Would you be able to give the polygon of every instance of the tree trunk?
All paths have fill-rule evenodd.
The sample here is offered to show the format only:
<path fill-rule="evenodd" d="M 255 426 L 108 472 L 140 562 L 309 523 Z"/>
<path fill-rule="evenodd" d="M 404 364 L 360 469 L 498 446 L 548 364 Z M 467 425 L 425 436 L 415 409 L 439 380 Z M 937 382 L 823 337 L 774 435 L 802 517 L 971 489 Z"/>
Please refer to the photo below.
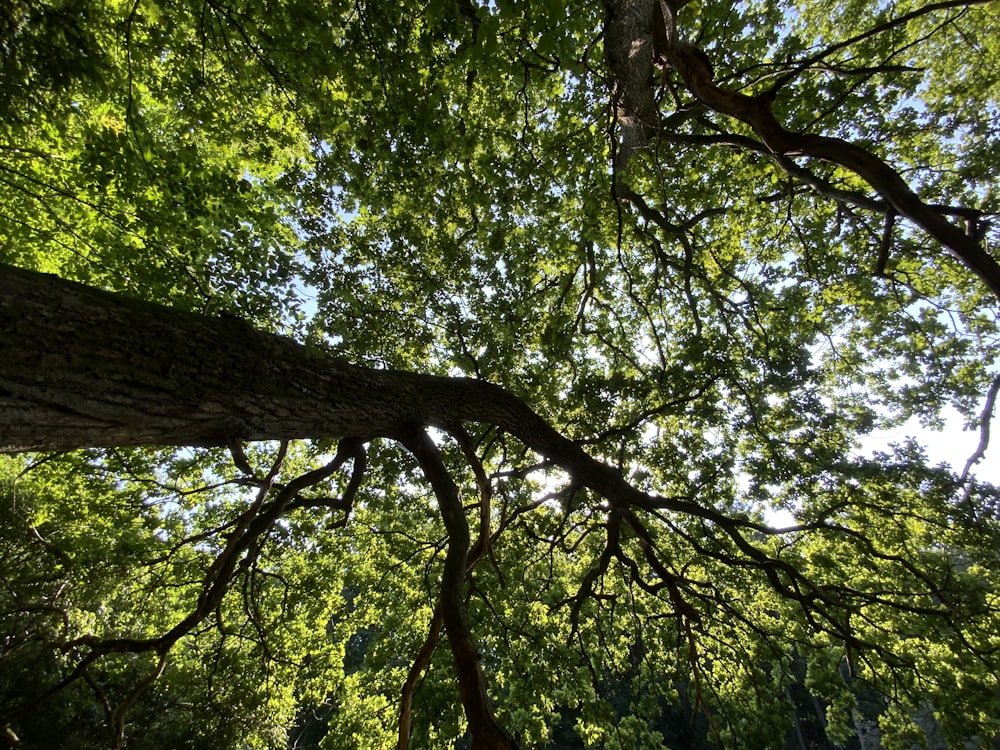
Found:
<path fill-rule="evenodd" d="M 525 422 L 514 432 L 551 431 L 525 404 L 502 389 L 480 381 L 358 367 L 283 337 L 258 331 L 238 320 L 203 316 L 105 292 L 52 276 L 0 265 L 0 451 L 55 450 L 107 446 L 222 445 L 234 440 L 248 440 L 393 435 L 417 425 L 451 425 L 462 421 Z"/>
<path fill-rule="evenodd" d="M 654 59 L 653 26 L 655 0 L 605 0 L 604 46 L 606 62 L 611 73 L 612 100 L 619 137 L 614 163 L 616 186 L 624 177 L 630 157 L 638 149 L 646 145 L 656 130 L 658 117 L 653 94 Z"/>

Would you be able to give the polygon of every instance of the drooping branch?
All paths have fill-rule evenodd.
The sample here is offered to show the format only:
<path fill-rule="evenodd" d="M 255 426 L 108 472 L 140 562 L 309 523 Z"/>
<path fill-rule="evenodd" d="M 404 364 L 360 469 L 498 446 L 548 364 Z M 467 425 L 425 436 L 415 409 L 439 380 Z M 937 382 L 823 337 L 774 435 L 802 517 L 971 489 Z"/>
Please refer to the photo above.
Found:
<path fill-rule="evenodd" d="M 672 511 L 708 520 L 735 537 L 769 531 L 765 526 L 726 515 L 683 498 L 651 496 L 631 486 L 617 469 L 597 460 L 550 425 L 513 393 L 485 381 L 358 367 L 286 338 L 255 330 L 241 321 L 203 316 L 113 294 L 43 274 L 0 265 L 0 425 L 0 451 L 57 450 L 104 446 L 229 445 L 236 441 L 355 436 L 350 449 L 336 458 L 341 464 L 354 454 L 354 444 L 378 436 L 396 437 L 420 426 L 448 429 L 465 422 L 492 425 L 509 434 L 615 506 Z M 291 484 L 281 489 L 291 503 L 298 488 Z"/>
<path fill-rule="evenodd" d="M 984 457 L 990 440 L 990 429 L 997 397 L 1000 393 L 1000 375 L 996 375 L 990 387 L 979 420 L 979 426 L 980 438 L 976 449 L 966 462 L 959 481 L 964 484 L 968 479 L 973 467 Z"/>
<path fill-rule="evenodd" d="M 125 747 L 125 719 L 129 710 L 136 701 L 162 674 L 166 666 L 167 655 L 164 651 L 159 657 L 156 665 L 152 671 L 138 683 L 113 712 L 110 720 L 112 736 L 112 747 L 117 749 Z"/>
<path fill-rule="evenodd" d="M 397 750 L 408 750 L 412 723 L 412 709 L 413 695 L 420 678 L 430 661 L 440 642 L 444 623 L 443 623 L 440 604 L 435 610 L 424 642 L 410 667 L 401 692 L 398 726 Z"/>
<path fill-rule="evenodd" d="M 79 650 L 83 652 L 76 666 L 69 675 L 36 698 L 12 713 L 22 713 L 86 675 L 89 666 L 108 654 L 119 653 L 153 653 L 161 657 L 156 676 L 161 672 L 167 654 L 179 640 L 187 635 L 219 608 L 230 587 L 240 561 L 254 554 L 251 549 L 259 548 L 260 540 L 303 490 L 327 479 L 351 457 L 356 461 L 348 490 L 355 489 L 363 468 L 359 463 L 359 456 L 364 454 L 357 439 L 345 438 L 341 442 L 333 459 L 326 465 L 300 475 L 282 487 L 270 503 L 264 502 L 274 484 L 284 454 L 281 450 L 251 507 L 235 520 L 226 545 L 209 567 L 202 581 L 202 590 L 195 607 L 169 630 L 157 636 L 145 638 L 102 638 L 88 634 L 61 643 L 62 651 L 69 652 Z M 121 718 L 115 715 L 111 724 L 118 727 Z"/>
<path fill-rule="evenodd" d="M 481 658 L 472 639 L 465 601 L 465 585 L 471 536 L 458 488 L 448 472 L 433 441 L 423 429 L 415 429 L 401 434 L 401 441 L 416 458 L 433 490 L 448 534 L 448 548 L 441 577 L 440 613 L 454 660 L 461 698 L 472 736 L 472 750 L 515 750 L 518 746 L 515 740 L 495 718 L 490 703 L 480 662 Z"/>
<path fill-rule="evenodd" d="M 462 425 L 456 425 L 449 429 L 450 434 L 455 438 L 474 474 L 480 497 L 479 510 L 479 536 L 469 555 L 468 566 L 470 570 L 483 555 L 490 552 L 491 533 L 492 501 L 493 492 L 491 483 L 475 450 L 471 437 Z"/>
<path fill-rule="evenodd" d="M 409 670 L 401 692 L 398 726 L 397 750 L 408 750 L 412 723 L 412 707 L 413 695 L 420 678 L 428 666 L 435 651 L 440 642 L 444 625 L 443 612 L 444 604 L 440 600 L 434 611 L 426 638 Z M 483 556 L 492 552 L 490 524 L 491 512 L 492 486 L 478 457 L 475 452 L 471 437 L 462 425 L 451 426 L 449 431 L 459 444 L 474 473 L 480 494 L 480 512 L 479 537 L 468 553 L 466 563 L 467 575 Z"/>

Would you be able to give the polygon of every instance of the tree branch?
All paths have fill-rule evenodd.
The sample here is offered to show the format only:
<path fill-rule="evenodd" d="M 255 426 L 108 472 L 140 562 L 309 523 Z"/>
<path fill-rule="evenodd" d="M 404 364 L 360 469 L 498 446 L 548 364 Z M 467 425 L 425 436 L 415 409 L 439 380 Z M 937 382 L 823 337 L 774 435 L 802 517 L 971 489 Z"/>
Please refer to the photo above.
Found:
<path fill-rule="evenodd" d="M 436 497 L 449 538 L 448 549 L 441 578 L 440 603 L 441 616 L 454 659 L 461 698 L 472 736 L 472 750 L 515 750 L 519 747 L 514 739 L 495 718 L 488 696 L 480 662 L 481 658 L 472 639 L 464 595 L 470 542 L 470 532 L 458 489 L 443 462 L 435 444 L 422 427 L 403 432 L 399 439 L 416 458 Z"/>
<path fill-rule="evenodd" d="M 996 375 L 988 392 L 979 421 L 980 439 L 977 448 L 967 461 L 959 480 L 962 485 L 967 481 L 973 466 L 985 456 L 985 452 L 989 444 L 991 423 L 996 400 L 1000 391 L 1000 375 Z"/>
<path fill-rule="evenodd" d="M 994 0 L 944 0 L 943 2 L 931 3 L 896 18 L 888 20 L 847 39 L 829 46 L 812 56 L 796 64 L 794 69 L 782 76 L 772 87 L 769 92 L 772 96 L 783 86 L 799 73 L 812 67 L 817 63 L 835 53 L 870 38 L 907 24 L 911 21 L 922 16 L 942 10 L 958 7 L 964 8 L 968 6 L 986 4 Z"/>
<path fill-rule="evenodd" d="M 809 156 L 847 168 L 865 180 L 899 214 L 910 219 L 943 245 L 971 271 L 981 278 L 996 296 L 1000 299 L 1000 264 L 971 237 L 953 225 L 919 198 L 899 174 L 886 163 L 865 149 L 839 138 L 789 131 L 780 124 L 771 110 L 771 94 L 749 96 L 717 86 L 703 51 L 691 45 L 678 44 L 670 52 L 671 62 L 680 73 L 686 85 L 698 99 L 715 111 L 738 119 L 751 127 L 771 152 L 779 156 Z"/>

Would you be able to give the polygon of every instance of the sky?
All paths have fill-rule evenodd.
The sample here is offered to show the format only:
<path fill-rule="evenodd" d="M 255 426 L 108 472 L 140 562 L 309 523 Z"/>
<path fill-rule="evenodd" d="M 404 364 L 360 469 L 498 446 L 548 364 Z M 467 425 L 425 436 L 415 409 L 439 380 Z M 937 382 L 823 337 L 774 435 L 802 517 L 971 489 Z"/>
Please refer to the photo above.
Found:
<path fill-rule="evenodd" d="M 914 437 L 925 448 L 930 464 L 949 463 L 959 475 L 979 445 L 980 432 L 964 429 L 962 418 L 953 410 L 945 412 L 945 427 L 939 431 L 930 430 L 921 426 L 915 417 L 901 426 L 891 430 L 876 431 L 862 439 L 863 452 L 868 453 L 878 450 L 885 450 L 890 443 L 902 443 L 909 437 Z M 1000 485 L 1000 451 L 995 444 L 996 437 L 990 441 L 983 458 L 972 468 L 972 473 L 981 480 Z M 997 431 L 1000 427 L 995 424 L 991 434 Z"/>

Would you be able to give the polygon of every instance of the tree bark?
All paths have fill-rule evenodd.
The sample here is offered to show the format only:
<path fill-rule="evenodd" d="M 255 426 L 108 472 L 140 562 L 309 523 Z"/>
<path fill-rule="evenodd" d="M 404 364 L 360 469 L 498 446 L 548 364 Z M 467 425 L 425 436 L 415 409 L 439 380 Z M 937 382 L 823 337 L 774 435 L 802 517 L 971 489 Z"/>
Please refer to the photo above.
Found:
<path fill-rule="evenodd" d="M 204 316 L 114 294 L 36 272 L 0 265 L 0 452 L 109 447 L 186 445 L 211 446 L 243 441 L 343 437 L 365 440 L 382 436 L 397 439 L 421 426 L 449 429 L 468 421 L 497 426 L 608 500 L 613 507 L 670 510 L 711 520 L 746 545 L 739 528 L 759 528 L 683 498 L 651 496 L 630 485 L 616 468 L 595 459 L 545 421 L 517 396 L 485 381 L 360 367 L 289 339 L 256 330 L 238 320 Z"/>
<path fill-rule="evenodd" d="M 896 213 L 909 219 L 937 241 L 987 285 L 994 295 L 1000 298 L 1000 260 L 992 256 L 972 232 L 962 231 L 936 208 L 924 202 L 893 167 L 869 151 L 843 139 L 788 130 L 777 119 L 772 110 L 771 94 L 749 96 L 717 86 L 709 59 L 702 49 L 677 41 L 676 13 L 688 0 L 605 0 L 604 44 L 618 135 L 614 163 L 614 192 L 621 198 L 634 197 L 623 180 L 631 154 L 650 143 L 660 129 L 654 97 L 654 59 L 665 58 L 679 73 L 689 91 L 707 108 L 739 120 L 752 127 L 766 149 L 777 157 L 806 156 L 842 166 L 865 180 Z M 954 4 L 945 2 L 936 7 L 945 8 Z M 926 8 L 913 13 L 922 14 Z"/>
<path fill-rule="evenodd" d="M 656 131 L 658 117 L 653 96 L 654 54 L 653 24 L 655 0 L 605 0 L 606 19 L 604 29 L 604 44 L 606 63 L 612 75 L 610 79 L 612 100 L 619 138 L 614 159 L 615 189 L 619 189 L 618 183 L 624 178 L 629 160 L 634 152 L 647 144 Z"/>
<path fill-rule="evenodd" d="M 0 265 L 0 451 L 65 450 L 83 447 L 178 445 L 223 445 L 236 441 L 392 435 L 416 425 L 453 425 L 467 420 L 518 425 L 523 437 L 539 430 L 556 434 L 521 401 L 501 388 L 481 381 L 358 367 L 287 338 L 258 331 L 239 320 L 204 316 L 112 294 L 53 276 Z"/>
<path fill-rule="evenodd" d="M 342 437 L 397 437 L 423 425 L 449 429 L 466 421 L 496 425 L 606 497 L 647 506 L 651 498 L 628 485 L 617 470 L 596 460 L 546 422 L 514 394 L 484 381 L 360 367 L 288 338 L 255 330 L 243 321 L 201 315 L 99 290 L 53 276 L 0 265 L 0 452 L 67 450 L 86 447 L 187 445 L 210 446 L 242 441 Z"/>
<path fill-rule="evenodd" d="M 838 603 L 786 561 L 771 558 L 745 536 L 769 531 L 766 527 L 681 497 L 649 495 L 630 485 L 616 468 L 594 459 L 505 389 L 482 381 L 358 367 L 283 337 L 255 330 L 241 321 L 199 315 L 109 293 L 52 276 L 0 265 L 0 452 L 110 446 L 225 445 L 240 441 L 343 437 L 365 440 L 380 436 L 401 440 L 414 452 L 439 498 L 449 533 L 448 575 L 442 580 L 441 614 L 456 663 L 461 692 L 477 750 L 511 750 L 517 743 L 493 717 L 460 590 L 469 559 L 470 531 L 454 489 L 431 445 L 419 439 L 421 426 L 451 429 L 467 421 L 494 425 L 567 472 L 577 484 L 597 492 L 649 546 L 648 535 L 634 510 L 681 513 L 706 520 L 737 547 L 743 559 L 725 555 L 724 562 L 760 569 L 779 594 L 800 603 L 806 612 L 822 612 Z M 161 643 L 105 642 L 103 650 L 134 650 Z M 679 613 L 688 616 L 678 591 L 675 603 Z"/>

